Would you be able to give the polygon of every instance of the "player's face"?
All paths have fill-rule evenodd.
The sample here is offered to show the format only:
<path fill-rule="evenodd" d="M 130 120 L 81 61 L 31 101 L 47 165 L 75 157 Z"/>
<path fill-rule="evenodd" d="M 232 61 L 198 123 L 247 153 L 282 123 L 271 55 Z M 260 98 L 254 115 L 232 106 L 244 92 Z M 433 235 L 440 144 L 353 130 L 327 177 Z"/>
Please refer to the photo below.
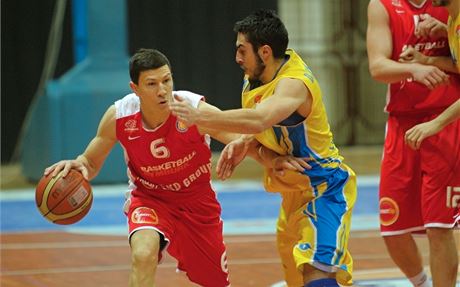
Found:
<path fill-rule="evenodd" d="M 441 6 L 448 6 L 452 0 L 432 0 L 432 5 L 436 7 Z"/>
<path fill-rule="evenodd" d="M 168 103 L 172 100 L 172 96 L 173 84 L 172 74 L 168 65 L 165 65 L 159 68 L 150 70 L 142 71 L 139 76 L 138 84 L 130 83 L 133 90 L 140 98 L 142 103 L 161 109 L 168 109 Z"/>
<path fill-rule="evenodd" d="M 236 57 L 235 59 L 237 63 L 244 71 L 249 77 L 249 80 L 260 80 L 260 78 L 265 69 L 265 65 L 262 60 L 258 54 L 254 52 L 253 47 L 251 43 L 247 41 L 245 35 L 239 32 L 237 36 L 236 47 Z"/>

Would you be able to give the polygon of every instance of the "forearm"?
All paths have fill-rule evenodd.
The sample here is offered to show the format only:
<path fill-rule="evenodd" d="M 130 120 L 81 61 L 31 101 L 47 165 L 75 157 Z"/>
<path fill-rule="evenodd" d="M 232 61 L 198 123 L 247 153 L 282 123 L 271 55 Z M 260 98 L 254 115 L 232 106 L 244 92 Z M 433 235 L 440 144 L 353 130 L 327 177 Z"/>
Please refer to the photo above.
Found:
<path fill-rule="evenodd" d="M 412 71 L 420 64 L 406 63 L 400 63 L 386 58 L 382 58 L 375 61 L 370 61 L 370 72 L 373 79 L 380 82 L 387 83 L 393 83 L 405 80 L 412 77 Z"/>
<path fill-rule="evenodd" d="M 446 110 L 433 120 L 436 124 L 442 128 L 443 128 L 450 123 L 458 119 L 460 119 L 460 100 L 457 100 L 457 101 L 446 109 Z"/>
<path fill-rule="evenodd" d="M 202 111 L 200 116 L 196 123 L 199 126 L 219 130 L 223 130 L 229 132 L 244 134 L 255 134 L 260 132 L 267 128 L 262 124 L 263 120 L 260 114 L 254 109 L 236 109 L 227 111 L 213 110 L 206 110 Z"/>
<path fill-rule="evenodd" d="M 442 70 L 453 73 L 460 73 L 460 72 L 455 64 L 450 57 L 427 57 L 426 61 L 427 62 L 423 64 L 431 65 L 435 66 Z"/>
<path fill-rule="evenodd" d="M 116 141 L 110 138 L 105 138 L 100 136 L 96 136 L 96 137 L 92 139 L 83 154 L 79 155 L 76 160 L 82 163 L 86 168 L 88 172 L 88 177 L 90 180 L 97 176 L 101 169 L 106 159 L 116 142 Z"/>

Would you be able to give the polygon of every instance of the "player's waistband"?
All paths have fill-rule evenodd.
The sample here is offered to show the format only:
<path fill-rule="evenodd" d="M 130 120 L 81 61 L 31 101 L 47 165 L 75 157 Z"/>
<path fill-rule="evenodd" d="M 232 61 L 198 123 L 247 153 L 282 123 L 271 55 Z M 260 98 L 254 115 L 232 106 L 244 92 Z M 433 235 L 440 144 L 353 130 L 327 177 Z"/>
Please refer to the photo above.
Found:
<path fill-rule="evenodd" d="M 187 202 L 198 199 L 204 196 L 208 196 L 210 195 L 215 196 L 215 192 L 210 184 L 201 184 L 188 189 L 183 189 L 176 191 L 167 190 L 161 189 L 148 189 L 141 187 L 137 187 L 131 192 L 131 196 L 136 197 L 141 197 L 149 199 L 158 200 L 169 203 L 181 204 Z"/>

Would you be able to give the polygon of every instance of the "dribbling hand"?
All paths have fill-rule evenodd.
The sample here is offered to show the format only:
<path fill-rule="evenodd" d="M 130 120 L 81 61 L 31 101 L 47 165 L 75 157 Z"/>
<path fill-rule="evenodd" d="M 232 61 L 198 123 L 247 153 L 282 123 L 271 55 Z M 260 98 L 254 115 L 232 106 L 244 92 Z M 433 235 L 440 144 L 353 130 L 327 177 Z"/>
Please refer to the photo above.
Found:
<path fill-rule="evenodd" d="M 71 169 L 74 169 L 82 173 L 83 177 L 87 180 L 89 180 L 89 175 L 87 167 L 81 162 L 77 160 L 62 160 L 50 166 L 45 169 L 44 174 L 45 176 L 51 173 L 54 178 L 57 175 L 62 171 L 63 171 L 63 173 L 62 177 L 64 177 L 68 174 Z"/>

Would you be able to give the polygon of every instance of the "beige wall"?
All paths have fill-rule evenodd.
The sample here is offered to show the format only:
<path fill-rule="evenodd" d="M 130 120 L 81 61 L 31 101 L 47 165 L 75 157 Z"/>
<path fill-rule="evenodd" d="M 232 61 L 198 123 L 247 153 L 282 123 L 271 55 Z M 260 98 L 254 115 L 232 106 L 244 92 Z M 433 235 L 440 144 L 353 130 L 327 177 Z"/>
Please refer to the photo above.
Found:
<path fill-rule="evenodd" d="M 384 128 L 386 116 L 383 112 L 385 101 L 386 86 L 373 81 L 369 75 L 365 39 L 367 20 L 367 8 L 368 0 L 279 0 L 279 14 L 288 28 L 290 39 L 290 47 L 295 49 L 304 59 L 312 69 L 322 87 L 324 100 L 336 142 L 341 145 L 358 144 L 383 144 Z"/>

